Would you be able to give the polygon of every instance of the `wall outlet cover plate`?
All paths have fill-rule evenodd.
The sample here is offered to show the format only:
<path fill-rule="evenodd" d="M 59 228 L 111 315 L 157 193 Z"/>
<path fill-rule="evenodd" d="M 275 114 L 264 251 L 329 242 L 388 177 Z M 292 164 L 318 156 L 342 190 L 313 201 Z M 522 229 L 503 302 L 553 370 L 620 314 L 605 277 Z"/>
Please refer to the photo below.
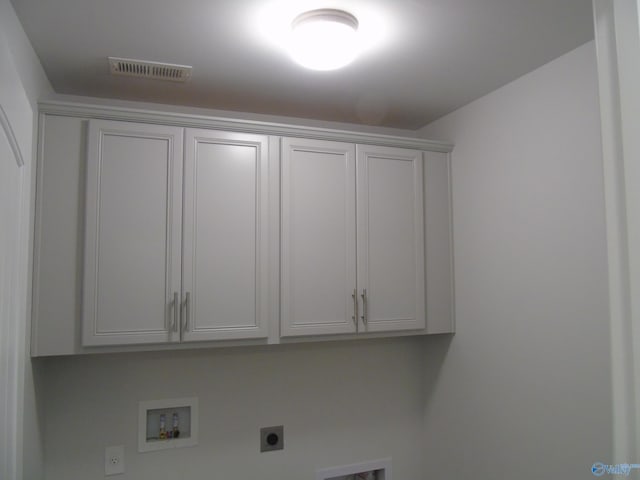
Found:
<path fill-rule="evenodd" d="M 110 446 L 105 448 L 105 476 L 123 474 L 125 470 L 124 459 L 124 445 L 118 446 Z"/>
<path fill-rule="evenodd" d="M 263 452 L 278 450 L 282 450 L 284 447 L 284 434 L 283 427 L 281 424 L 280 426 L 264 427 L 260 429 L 260 451 Z"/>

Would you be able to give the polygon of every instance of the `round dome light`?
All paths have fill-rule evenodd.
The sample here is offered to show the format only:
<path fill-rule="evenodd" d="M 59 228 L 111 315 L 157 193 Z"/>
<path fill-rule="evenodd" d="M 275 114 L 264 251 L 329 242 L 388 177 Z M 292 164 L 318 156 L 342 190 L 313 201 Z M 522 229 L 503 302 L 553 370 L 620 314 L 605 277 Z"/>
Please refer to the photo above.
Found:
<path fill-rule="evenodd" d="M 333 9 L 317 9 L 300 14 L 292 21 L 292 35 L 291 54 L 294 60 L 306 68 L 317 70 L 333 70 L 346 66 L 354 60 L 358 52 L 357 43 L 357 37 L 358 21 L 355 16 L 345 11 Z"/>

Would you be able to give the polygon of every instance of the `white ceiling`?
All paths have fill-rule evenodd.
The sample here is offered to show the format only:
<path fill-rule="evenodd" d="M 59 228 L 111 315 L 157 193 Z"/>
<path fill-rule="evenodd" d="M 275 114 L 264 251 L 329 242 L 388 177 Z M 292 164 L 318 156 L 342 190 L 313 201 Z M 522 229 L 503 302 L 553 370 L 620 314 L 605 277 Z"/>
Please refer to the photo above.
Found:
<path fill-rule="evenodd" d="M 53 86 L 58 93 L 104 97 L 376 125 L 410 129 L 418 128 L 571 50 L 593 38 L 592 0 L 395 0 L 141 0 L 11 0 Z M 319 7 L 343 8 L 358 16 L 362 27 L 373 33 L 368 51 L 347 68 L 332 72 L 310 72 L 294 64 L 273 38 L 298 12 Z M 112 56 L 193 65 L 193 78 L 185 84 L 110 76 L 106 56 Z"/>

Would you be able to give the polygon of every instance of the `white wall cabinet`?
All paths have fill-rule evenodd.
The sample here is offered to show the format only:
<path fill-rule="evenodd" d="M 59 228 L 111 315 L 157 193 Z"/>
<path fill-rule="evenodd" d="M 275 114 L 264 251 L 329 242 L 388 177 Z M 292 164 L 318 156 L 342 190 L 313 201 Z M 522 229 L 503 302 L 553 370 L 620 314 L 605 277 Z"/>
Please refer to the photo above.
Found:
<path fill-rule="evenodd" d="M 285 138 L 282 147 L 282 166 L 281 335 L 294 336 L 421 329 L 425 328 L 424 297 L 423 196 L 422 192 L 423 172 L 422 152 L 414 150 L 323 141 Z"/>
<path fill-rule="evenodd" d="M 267 292 L 268 142 L 267 136 L 186 129 L 183 151 L 183 129 L 126 122 L 91 120 L 88 131 L 86 226 L 82 337 L 84 345 L 113 345 L 267 337 Z"/>
<path fill-rule="evenodd" d="M 385 147 L 357 145 L 357 220 L 358 224 L 357 259 L 357 281 L 362 303 L 360 310 L 361 329 L 368 332 L 425 329 L 424 235 L 423 222 L 423 159 L 421 151 Z"/>
<path fill-rule="evenodd" d="M 183 132 L 181 128 L 108 121 L 90 121 L 88 131 L 84 277 L 82 322 L 83 345 L 109 345 L 179 341 L 178 323 L 181 259 L 182 173 L 183 169 Z"/>
<path fill-rule="evenodd" d="M 186 129 L 184 185 L 183 254 L 182 288 L 185 308 L 182 313 L 182 331 L 184 341 L 256 338 L 265 338 L 268 332 L 268 273 L 269 189 L 268 136 Z"/>
<path fill-rule="evenodd" d="M 355 309 L 357 299 L 356 282 L 356 162 L 355 145 L 346 143 L 284 138 L 282 144 L 282 178 L 281 295 L 281 336 L 291 336 L 347 333 L 356 332 L 357 324 Z"/>
<path fill-rule="evenodd" d="M 52 101 L 41 104 L 36 192 L 32 319 L 32 356 L 249 345 L 454 332 L 450 157 L 451 145 L 419 139 L 141 110 Z"/>

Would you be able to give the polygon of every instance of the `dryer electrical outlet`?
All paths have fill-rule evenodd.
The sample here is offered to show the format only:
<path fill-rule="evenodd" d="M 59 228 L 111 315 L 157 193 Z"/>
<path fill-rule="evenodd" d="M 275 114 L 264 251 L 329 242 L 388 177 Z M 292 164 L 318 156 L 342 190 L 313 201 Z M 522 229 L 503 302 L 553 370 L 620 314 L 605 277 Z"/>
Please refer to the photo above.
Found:
<path fill-rule="evenodd" d="M 260 429 L 260 451 L 263 452 L 278 450 L 282 450 L 284 447 L 284 436 L 283 425 L 280 426 L 264 427 Z"/>

